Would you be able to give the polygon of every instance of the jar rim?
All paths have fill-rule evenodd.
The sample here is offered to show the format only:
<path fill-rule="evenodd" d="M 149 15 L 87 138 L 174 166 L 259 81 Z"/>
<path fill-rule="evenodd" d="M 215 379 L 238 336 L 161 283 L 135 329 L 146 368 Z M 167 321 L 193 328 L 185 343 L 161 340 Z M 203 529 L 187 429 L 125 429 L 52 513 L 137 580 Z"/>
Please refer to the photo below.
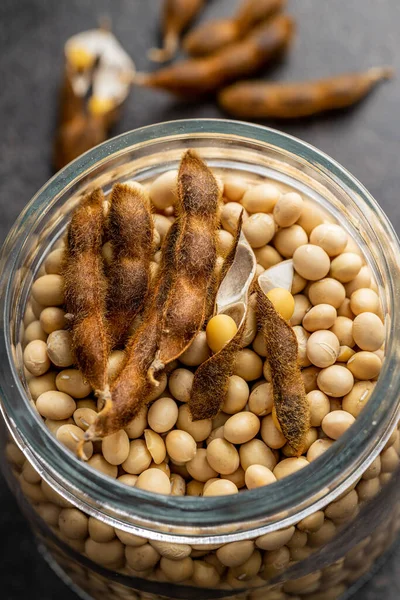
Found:
<path fill-rule="evenodd" d="M 150 538 L 192 542 L 196 535 L 203 542 L 205 535 L 217 543 L 248 537 L 248 532 L 260 534 L 275 529 L 288 526 L 327 504 L 330 499 L 341 493 L 358 478 L 383 447 L 397 418 L 398 408 L 397 391 L 400 387 L 400 371 L 397 367 L 399 321 L 400 284 L 392 274 L 400 269 L 400 243 L 386 215 L 365 188 L 341 165 L 309 144 L 287 134 L 263 126 L 222 119 L 191 119 L 156 124 L 124 133 L 92 149 L 62 169 L 41 188 L 18 218 L 4 243 L 0 258 L 0 284 L 3 290 L 0 300 L 1 322 L 0 406 L 5 420 L 22 450 L 44 478 L 66 498 L 90 514 L 122 529 L 143 534 Z M 246 139 L 277 148 L 306 161 L 335 180 L 352 200 L 367 206 L 379 223 L 376 242 L 380 245 L 383 269 L 390 284 L 385 290 L 392 310 L 387 325 L 387 352 L 380 377 L 368 403 L 351 428 L 327 451 L 303 470 L 270 486 L 253 490 L 234 496 L 203 498 L 163 496 L 128 487 L 89 468 L 71 453 L 62 447 L 45 425 L 32 417 L 33 409 L 25 414 L 14 409 L 16 403 L 11 398 L 17 393 L 28 406 L 29 400 L 17 372 L 13 357 L 10 333 L 10 283 L 18 267 L 18 257 L 26 237 L 23 233 L 25 220 L 41 213 L 54 197 L 93 169 L 144 144 L 170 139 L 191 138 L 195 136 L 224 136 L 238 141 Z M 39 429 L 41 444 L 39 449 L 35 434 Z M 376 442 L 371 453 L 371 439 Z"/>

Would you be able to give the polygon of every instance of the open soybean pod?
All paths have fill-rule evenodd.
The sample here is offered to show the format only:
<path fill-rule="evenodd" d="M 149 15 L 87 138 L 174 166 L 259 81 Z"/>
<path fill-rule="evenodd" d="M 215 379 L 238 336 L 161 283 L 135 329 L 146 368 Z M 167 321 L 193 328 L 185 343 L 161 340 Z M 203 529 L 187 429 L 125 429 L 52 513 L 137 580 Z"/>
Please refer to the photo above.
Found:
<path fill-rule="evenodd" d="M 175 249 L 175 255 L 171 270 L 174 279 L 164 306 L 161 322 L 161 334 L 156 355 L 149 373 L 150 378 L 157 372 L 176 359 L 185 351 L 203 325 L 206 315 L 208 295 L 212 279 L 214 275 L 217 256 L 216 240 L 219 223 L 219 213 L 221 193 L 214 175 L 197 153 L 189 149 L 182 158 L 178 174 L 178 200 L 176 205 L 177 219 L 180 223 L 180 233 Z"/>
<path fill-rule="evenodd" d="M 249 33 L 242 41 L 231 45 L 208 57 L 181 61 L 152 73 L 141 73 L 136 76 L 135 82 L 144 86 L 162 89 L 181 96 L 196 96 L 213 92 L 230 81 L 256 73 L 279 56 L 283 51 L 287 49 L 292 39 L 294 31 L 294 21 L 289 16 L 279 15 L 260 25 Z"/>
<path fill-rule="evenodd" d="M 234 260 L 222 282 L 217 294 L 215 306 L 215 315 L 228 315 L 236 323 L 237 331 L 233 338 L 198 368 L 195 373 L 189 405 L 193 420 L 198 420 L 215 417 L 220 410 L 228 389 L 229 379 L 233 372 L 236 357 L 241 348 L 241 343 L 245 328 L 249 302 L 249 295 L 256 271 L 257 262 L 253 251 L 242 232 L 237 246 Z"/>
<path fill-rule="evenodd" d="M 241 2 L 237 13 L 230 18 L 210 20 L 201 24 L 186 35 L 183 41 L 183 48 L 192 56 L 203 56 L 211 54 L 219 50 L 225 46 L 241 39 L 255 26 L 283 9 L 287 0 L 245 0 Z"/>
<path fill-rule="evenodd" d="M 57 170 L 84 152 L 107 139 L 109 128 L 118 120 L 120 108 L 128 96 L 135 67 L 134 63 L 115 37 L 110 31 L 100 28 L 82 32 L 71 37 L 65 44 L 65 76 L 60 101 L 59 124 L 54 146 L 54 164 Z M 86 98 L 91 90 L 90 99 Z"/>
<path fill-rule="evenodd" d="M 125 359 L 119 372 L 111 384 L 112 401 L 108 402 L 98 414 L 95 420 L 85 433 L 85 440 L 99 439 L 116 432 L 126 426 L 138 413 L 154 390 L 155 384 L 148 381 L 147 372 L 156 352 L 160 333 L 160 314 L 168 296 L 172 281 L 171 273 L 177 242 L 180 232 L 180 221 L 178 218 L 170 228 L 163 242 L 160 270 L 145 309 L 142 322 L 130 337 L 126 345 L 125 354 Z"/>
<path fill-rule="evenodd" d="M 283 434 L 293 449 L 295 455 L 299 455 L 304 451 L 305 437 L 310 427 L 310 410 L 298 361 L 298 346 L 295 334 L 291 326 L 276 310 L 267 295 L 272 289 L 279 287 L 289 291 L 292 285 L 293 275 L 293 265 L 292 260 L 288 260 L 266 270 L 259 276 L 256 287 L 257 299 L 257 315 L 260 330 L 263 336 L 267 351 L 267 359 L 270 366 L 274 400 L 274 406 L 277 418 Z"/>
<path fill-rule="evenodd" d="M 114 35 L 110 31 L 100 28 L 82 32 L 71 37 L 65 45 L 65 59 L 74 92 L 77 96 L 85 98 L 91 89 L 91 94 L 87 107 L 89 114 L 104 118 L 108 126 L 114 123 L 118 115 L 117 109 L 126 99 L 130 90 L 131 80 L 135 70 L 135 64 Z"/>
<path fill-rule="evenodd" d="M 164 62 L 174 57 L 179 45 L 179 39 L 181 34 L 200 11 L 205 4 L 205 0 L 165 0 L 164 5 L 162 21 L 163 37 L 163 48 L 153 48 L 149 51 L 148 55 L 151 60 L 158 62 Z"/>
<path fill-rule="evenodd" d="M 350 73 L 315 81 L 292 83 L 279 83 L 273 84 L 260 81 L 252 81 L 236 83 L 222 90 L 219 94 L 218 100 L 221 107 L 228 113 L 237 117 L 246 118 L 274 118 L 289 119 L 309 116 L 335 109 L 345 108 L 355 104 L 365 97 L 376 84 L 383 79 L 387 79 L 392 76 L 393 70 L 387 67 L 367 69 L 364 73 Z"/>

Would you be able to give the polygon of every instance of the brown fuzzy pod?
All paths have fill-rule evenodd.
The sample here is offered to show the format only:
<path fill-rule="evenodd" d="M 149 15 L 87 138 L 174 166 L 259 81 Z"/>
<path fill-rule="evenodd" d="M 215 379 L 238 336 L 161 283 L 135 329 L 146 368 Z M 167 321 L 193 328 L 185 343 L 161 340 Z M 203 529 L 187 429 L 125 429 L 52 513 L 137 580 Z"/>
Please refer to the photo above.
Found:
<path fill-rule="evenodd" d="M 298 346 L 296 337 L 291 326 L 278 314 L 273 305 L 257 283 L 256 285 L 257 313 L 260 329 L 265 341 L 267 352 L 267 357 L 271 370 L 275 410 L 283 434 L 296 454 L 300 456 L 304 450 L 305 437 L 310 427 L 310 410 L 303 381 L 298 363 Z"/>
<path fill-rule="evenodd" d="M 107 139 L 107 129 L 102 118 L 83 114 L 78 114 L 72 119 L 60 124 L 54 141 L 53 160 L 55 170 L 59 170 L 76 158 L 93 147 L 103 142 Z"/>
<path fill-rule="evenodd" d="M 156 353 L 161 332 L 161 320 L 162 310 L 168 296 L 172 281 L 172 269 L 177 241 L 179 237 L 181 221 L 177 219 L 172 225 L 167 234 L 162 247 L 162 258 L 158 275 L 149 297 L 149 303 L 144 313 L 142 323 L 129 339 L 125 353 L 125 360 L 119 373 L 111 386 L 112 400 L 106 404 L 91 427 L 86 431 L 85 440 L 101 438 L 116 432 L 127 425 L 138 413 L 156 386 L 158 382 L 149 380 L 147 374 Z"/>
<path fill-rule="evenodd" d="M 111 391 L 112 399 L 106 403 L 95 421 L 85 433 L 85 441 L 104 437 L 113 434 L 126 426 L 138 413 L 155 387 L 147 378 L 147 372 L 157 347 L 159 326 L 156 314 L 153 312 L 140 326 L 128 344 L 126 350 L 126 358 L 121 372 L 113 382 Z"/>
<path fill-rule="evenodd" d="M 230 82 L 256 73 L 279 56 L 289 47 L 294 31 L 294 21 L 289 16 L 279 15 L 253 29 L 243 40 L 222 49 L 208 57 L 181 61 L 152 73 L 137 74 L 135 82 L 140 85 L 161 89 L 185 97 L 211 93 Z"/>
<path fill-rule="evenodd" d="M 111 195 L 111 203 L 108 215 L 108 238 L 111 244 L 112 252 L 112 260 L 108 270 L 109 292 L 107 298 L 107 320 L 112 346 L 118 345 L 124 341 L 135 316 L 139 313 L 147 297 L 150 281 L 150 262 L 152 253 L 153 233 L 153 224 L 150 206 L 150 199 L 142 187 L 129 184 L 116 184 L 113 188 Z"/>
<path fill-rule="evenodd" d="M 356 73 L 340 75 L 325 79 L 306 82 L 286 83 L 269 83 L 261 81 L 238 82 L 224 89 L 219 93 L 218 100 L 221 107 L 229 114 L 242 118 L 265 118 L 288 119 L 305 117 L 336 109 L 346 108 L 355 104 L 364 98 L 379 81 L 390 78 L 394 72 L 391 68 L 384 67 L 380 68 L 373 68 L 363 73 Z"/>
<path fill-rule="evenodd" d="M 173 280 L 164 309 L 161 325 L 161 335 L 155 360 L 151 372 L 163 369 L 167 364 L 180 356 L 189 345 L 204 323 L 207 304 L 207 295 L 214 272 L 217 257 L 216 238 L 219 221 L 218 213 L 220 194 L 216 178 L 196 153 L 190 150 L 183 155 L 178 176 L 178 218 L 181 222 L 181 230 L 176 244 L 173 271 Z"/>
<path fill-rule="evenodd" d="M 206 21 L 188 33 L 183 40 L 183 48 L 192 56 L 203 56 L 211 54 L 230 44 L 234 43 L 241 39 L 253 28 L 259 23 L 269 18 L 284 8 L 287 0 L 243 0 L 236 14 L 230 18 Z"/>
<path fill-rule="evenodd" d="M 195 373 L 189 405 L 193 422 L 194 421 L 210 418 L 214 418 L 220 411 L 228 390 L 230 376 L 233 375 L 235 361 L 238 353 L 241 348 L 241 343 L 245 327 L 245 320 L 244 320 L 233 339 L 224 346 L 219 352 L 212 356 L 198 367 Z"/>
<path fill-rule="evenodd" d="M 163 44 L 163 48 L 153 48 L 147 53 L 150 59 L 157 62 L 163 62 L 169 60 L 174 56 L 178 49 L 180 35 L 197 15 L 205 4 L 205 0 L 164 0 L 164 5 L 162 18 Z"/>
<path fill-rule="evenodd" d="M 233 262 L 221 284 L 216 301 L 216 314 L 227 314 L 236 322 L 238 329 L 234 337 L 220 350 L 199 366 L 195 373 L 189 405 L 193 421 L 208 418 L 214 418 L 220 410 L 228 390 L 230 376 L 233 374 L 236 357 L 242 346 L 241 345 L 245 329 L 248 310 L 250 290 L 255 276 L 257 262 L 253 251 L 244 236 L 240 236 L 241 222 L 240 218 L 236 237 L 238 241 Z"/>
<path fill-rule="evenodd" d="M 107 363 L 109 351 L 109 343 L 105 321 L 106 303 L 106 279 L 104 274 L 101 253 L 104 229 L 104 214 L 103 210 L 104 196 L 100 189 L 96 189 L 89 195 L 85 197 L 73 214 L 69 227 L 64 258 L 63 273 L 65 280 L 65 303 L 67 311 L 71 316 L 71 326 L 72 342 L 76 363 L 85 377 L 95 390 L 97 394 L 107 396 L 108 391 L 107 380 Z"/>

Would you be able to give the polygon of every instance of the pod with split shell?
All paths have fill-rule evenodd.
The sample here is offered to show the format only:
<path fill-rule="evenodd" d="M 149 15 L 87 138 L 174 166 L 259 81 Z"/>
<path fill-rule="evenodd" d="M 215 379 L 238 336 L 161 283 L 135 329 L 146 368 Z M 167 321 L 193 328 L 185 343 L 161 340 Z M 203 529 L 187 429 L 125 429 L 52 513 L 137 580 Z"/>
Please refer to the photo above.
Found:
<path fill-rule="evenodd" d="M 231 18 L 221 19 L 209 20 L 195 28 L 186 35 L 183 41 L 183 47 L 190 56 L 203 56 L 211 54 L 230 44 L 236 42 L 242 38 L 253 28 L 259 23 L 267 19 L 283 9 L 287 0 L 243 0 L 240 5 L 236 13 Z"/>
<path fill-rule="evenodd" d="M 75 210 L 69 226 L 65 251 L 63 259 L 62 273 L 65 281 L 65 304 L 69 317 L 72 341 L 72 347 L 76 363 L 85 378 L 95 390 L 96 394 L 105 400 L 110 398 L 107 376 L 107 364 L 110 347 L 105 319 L 106 309 L 106 280 L 103 270 L 101 254 L 105 221 L 103 209 L 104 195 L 100 188 L 85 197 Z"/>
<path fill-rule="evenodd" d="M 180 222 L 180 234 L 177 240 L 172 271 L 173 280 L 163 311 L 161 322 L 161 333 L 155 358 L 149 371 L 150 377 L 182 354 L 190 344 L 203 325 L 206 316 L 207 304 L 207 297 L 215 270 L 217 255 L 216 242 L 219 219 L 220 191 L 214 175 L 198 155 L 190 149 L 182 158 L 178 176 L 178 199 L 177 206 Z"/>
<path fill-rule="evenodd" d="M 73 36 L 66 42 L 64 51 L 67 68 L 74 93 L 81 98 L 86 98 L 89 92 L 91 93 L 87 109 L 95 114 L 107 113 L 107 117 L 112 120 L 106 124 L 111 125 L 115 120 L 116 114 L 112 112 L 124 102 L 130 92 L 131 78 L 135 71 L 134 63 L 112 32 L 103 28 L 99 28 L 82 32 Z"/>
<path fill-rule="evenodd" d="M 150 200 L 143 187 L 132 184 L 116 184 L 112 190 L 108 215 L 108 235 L 112 250 L 112 259 L 107 271 L 108 281 L 107 310 L 107 323 L 112 347 L 124 341 L 135 316 L 139 313 L 146 300 L 150 283 L 150 266 L 153 238 L 153 224 L 150 206 Z"/>
<path fill-rule="evenodd" d="M 176 53 L 178 49 L 180 36 L 201 10 L 205 4 L 205 0 L 164 0 L 162 19 L 163 41 L 163 48 L 151 48 L 148 53 L 148 57 L 155 62 L 164 62 L 171 59 Z"/>
<path fill-rule="evenodd" d="M 144 312 L 142 322 L 129 339 L 121 371 L 111 384 L 112 397 L 98 415 L 96 420 L 85 433 L 85 440 L 100 438 L 113 433 L 126 426 L 148 400 L 158 384 L 157 373 L 162 370 L 160 363 L 166 364 L 184 351 L 203 324 L 207 290 L 216 258 L 216 232 L 218 224 L 218 207 L 220 194 L 215 178 L 202 160 L 192 151 L 187 151 L 182 159 L 178 177 L 179 187 L 179 200 L 177 204 L 177 218 L 169 230 L 163 243 L 160 267 L 148 306 Z M 196 251 L 196 264 L 192 265 L 193 251 Z M 152 377 L 148 377 L 151 366 Z M 154 370 L 154 360 L 158 362 Z M 186 303 L 181 302 L 185 297 Z"/>
<path fill-rule="evenodd" d="M 288 274 L 293 268 L 292 261 L 284 261 L 261 274 L 258 279 L 256 287 L 257 299 L 257 313 L 260 330 L 263 336 L 267 352 L 267 359 L 270 366 L 275 410 L 283 434 L 297 455 L 301 454 L 305 447 L 306 435 L 310 428 L 310 409 L 298 361 L 298 349 L 296 337 L 291 326 L 277 312 L 267 296 L 268 292 L 279 285 L 289 290 L 291 289 L 292 281 L 288 281 Z M 272 269 L 275 273 L 271 274 Z"/>
<path fill-rule="evenodd" d="M 63 115 L 74 112 L 74 116 L 65 121 L 61 114 L 59 125 L 54 139 L 53 150 L 53 163 L 55 170 L 59 170 L 79 156 L 90 149 L 106 140 L 108 133 L 103 118 L 87 114 L 83 109 L 79 108 L 79 102 L 72 111 L 61 109 Z M 65 105 L 69 102 L 65 97 L 60 101 Z M 69 86 L 69 82 L 67 80 L 64 87 Z"/>
<path fill-rule="evenodd" d="M 180 230 L 180 220 L 177 219 L 170 228 L 162 245 L 162 255 L 159 272 L 147 307 L 143 315 L 142 323 L 129 338 L 125 352 L 125 359 L 119 372 L 111 386 L 112 397 L 99 412 L 95 421 L 85 433 L 85 440 L 99 439 L 116 432 L 127 426 L 138 413 L 154 391 L 156 384 L 150 382 L 147 376 L 147 372 L 155 355 L 160 334 L 160 315 L 168 295 L 171 284 L 171 267 L 173 263 L 176 245 Z"/>
<path fill-rule="evenodd" d="M 207 294 L 206 322 L 213 316 L 217 293 L 220 285 L 231 266 L 234 260 L 241 233 L 243 218 L 243 210 L 240 214 L 237 225 L 235 236 L 227 255 L 224 260 L 222 265 L 218 272 L 214 272 L 209 287 Z"/>
<path fill-rule="evenodd" d="M 304 82 L 290 83 L 270 83 L 262 81 L 248 81 L 235 83 L 219 92 L 218 100 L 220 107 L 229 114 L 242 118 L 265 118 L 288 119 L 306 117 L 332 110 L 350 107 L 364 98 L 380 80 L 392 78 L 393 69 L 386 67 L 376 67 L 363 72 L 344 74 L 325 79 Z"/>
<path fill-rule="evenodd" d="M 189 405 L 193 421 L 215 417 L 220 410 L 227 392 L 229 384 L 229 379 L 233 372 L 236 357 L 241 348 L 241 342 L 245 327 L 248 310 L 250 290 L 255 276 L 257 264 L 254 253 L 243 233 L 241 233 L 232 265 L 225 276 L 218 291 L 215 304 L 215 314 L 226 314 L 234 320 L 238 328 L 234 337 L 219 351 L 199 366 L 195 373 Z"/>
<path fill-rule="evenodd" d="M 119 118 L 119 110 L 129 94 L 132 78 L 135 71 L 135 65 L 113 34 L 107 30 L 100 28 L 82 32 L 71 37 L 65 45 L 65 75 L 60 97 L 59 123 L 54 143 L 54 165 L 57 170 L 84 152 L 106 140 L 110 128 Z"/>
<path fill-rule="evenodd" d="M 289 16 L 279 15 L 260 25 L 253 30 L 242 40 L 223 49 L 208 57 L 181 61 L 152 73 L 139 73 L 134 77 L 134 82 L 143 86 L 161 89 L 187 98 L 211 93 L 230 82 L 255 73 L 272 62 L 288 48 L 292 39 L 294 30 L 294 22 Z"/>

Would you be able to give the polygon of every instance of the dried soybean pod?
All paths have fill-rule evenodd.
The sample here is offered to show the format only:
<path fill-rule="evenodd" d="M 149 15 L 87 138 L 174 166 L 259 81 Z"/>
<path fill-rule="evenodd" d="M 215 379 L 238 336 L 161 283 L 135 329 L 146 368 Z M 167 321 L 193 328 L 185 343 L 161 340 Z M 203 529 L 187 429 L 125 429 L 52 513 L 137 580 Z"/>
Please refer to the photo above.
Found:
<path fill-rule="evenodd" d="M 157 352 L 149 373 L 150 379 L 154 372 L 162 370 L 167 364 L 180 356 L 189 345 L 204 323 L 207 305 L 207 294 L 214 273 L 217 255 L 216 240 L 219 218 L 220 191 L 215 177 L 201 158 L 193 150 L 188 150 L 183 156 L 178 175 L 178 196 L 177 209 L 181 225 L 181 231 L 176 244 L 173 271 L 173 279 L 164 308 L 161 325 L 161 334 Z"/>
<path fill-rule="evenodd" d="M 270 364 L 275 408 L 277 417 L 283 434 L 299 457 L 302 453 L 305 446 L 307 432 L 310 428 L 310 410 L 298 361 L 298 344 L 292 328 L 277 312 L 268 297 L 262 283 L 262 273 L 256 285 L 257 303 L 257 313 L 260 329 L 265 341 L 267 352 L 267 359 Z"/>
<path fill-rule="evenodd" d="M 84 110 L 84 98 L 75 94 L 73 87 L 68 67 L 65 68 L 63 83 L 60 90 L 59 107 L 59 123 L 60 125 L 69 121 L 76 117 L 79 114 L 83 114 Z"/>
<path fill-rule="evenodd" d="M 355 104 L 365 97 L 376 84 L 383 79 L 389 79 L 393 74 L 393 70 L 388 67 L 376 67 L 361 73 L 344 74 L 322 80 L 294 83 L 282 83 L 272 84 L 260 81 L 252 81 L 236 83 L 224 89 L 219 93 L 218 100 L 221 107 L 227 112 L 237 117 L 250 118 L 274 118 L 287 119 L 305 117 L 331 110 L 349 107 Z"/>
<path fill-rule="evenodd" d="M 243 0 L 236 14 L 236 19 L 247 32 L 257 24 L 269 18 L 273 15 L 283 10 L 287 4 L 287 0 Z"/>
<path fill-rule="evenodd" d="M 96 127 L 92 133 L 92 128 L 87 128 L 88 120 L 84 113 L 84 98 L 75 94 L 68 67 L 66 68 L 62 85 L 60 92 L 58 125 L 57 132 L 54 140 L 53 157 L 53 163 L 56 170 L 60 169 L 86 150 L 105 139 L 105 134 L 99 136 L 99 141 L 92 144 L 93 132 L 97 136 L 98 128 Z"/>
<path fill-rule="evenodd" d="M 65 279 L 65 305 L 70 317 L 73 350 L 76 362 L 84 377 L 91 385 L 99 397 L 105 399 L 109 398 L 109 391 L 107 381 L 107 365 L 109 346 L 105 320 L 106 304 L 106 280 L 103 270 L 101 252 L 104 228 L 104 215 L 103 210 L 104 196 L 101 189 L 97 189 L 85 197 L 74 213 L 69 226 L 62 271 Z"/>
<path fill-rule="evenodd" d="M 107 318 L 110 337 L 113 346 L 123 343 L 134 318 L 142 307 L 147 297 L 150 280 L 150 261 L 152 252 L 153 228 L 149 197 L 141 186 L 130 184 L 116 184 L 113 188 L 111 195 L 111 204 L 108 216 L 108 235 L 111 245 L 113 258 L 107 272 L 108 277 Z"/>
<path fill-rule="evenodd" d="M 88 150 L 101 143 L 107 139 L 107 129 L 102 118 L 79 113 L 73 118 L 60 124 L 54 141 L 53 158 L 54 169 L 59 170 L 67 164 Z"/>
<path fill-rule="evenodd" d="M 163 14 L 162 18 L 163 22 L 163 49 L 153 48 L 148 52 L 148 57 L 155 62 L 162 62 L 172 59 L 178 48 L 180 35 L 183 32 L 204 6 L 206 0 L 164 0 Z"/>
<path fill-rule="evenodd" d="M 119 117 L 119 109 L 128 96 L 135 67 L 133 62 L 112 33 L 100 26 L 100 28 L 79 33 L 68 39 L 65 45 L 65 75 L 61 98 L 59 124 L 54 144 L 54 164 L 57 170 L 91 148 L 107 139 L 109 130 Z M 90 89 L 93 95 L 88 99 Z"/>
<path fill-rule="evenodd" d="M 216 298 L 216 314 L 225 314 L 233 318 L 238 328 L 234 337 L 219 351 L 198 367 L 195 373 L 189 405 L 193 421 L 209 418 L 214 418 L 220 410 L 228 389 L 230 377 L 233 373 L 236 357 L 241 348 L 241 343 L 245 327 L 248 307 L 250 289 L 255 275 L 257 263 L 254 253 L 243 234 L 241 234 L 232 265 L 222 282 Z"/>
<path fill-rule="evenodd" d="M 241 39 L 254 27 L 259 23 L 267 19 L 284 8 L 287 0 L 243 0 L 235 15 L 230 18 L 223 19 L 209 20 L 195 28 L 186 35 L 183 41 L 183 46 L 190 56 L 203 56 L 214 53 L 220 49 Z"/>
<path fill-rule="evenodd" d="M 180 231 L 181 219 L 177 219 L 168 231 L 162 247 L 162 258 L 159 273 L 153 289 L 148 307 L 144 313 L 142 323 L 129 339 L 125 353 L 125 360 L 119 373 L 111 387 L 112 400 L 108 402 L 97 416 L 96 420 L 85 433 L 85 441 L 104 437 L 112 434 L 124 427 L 135 417 L 152 393 L 156 384 L 148 380 L 147 373 L 156 352 L 160 334 L 160 316 L 172 283 L 171 270 L 175 254 L 175 250 Z"/>
<path fill-rule="evenodd" d="M 294 32 L 294 20 L 287 15 L 278 15 L 252 30 L 243 40 L 222 49 L 209 57 L 181 61 L 152 73 L 139 73 L 135 78 L 135 83 L 149 87 L 158 88 L 185 97 L 211 93 L 231 81 L 236 80 L 255 73 L 275 59 L 289 46 Z"/>

